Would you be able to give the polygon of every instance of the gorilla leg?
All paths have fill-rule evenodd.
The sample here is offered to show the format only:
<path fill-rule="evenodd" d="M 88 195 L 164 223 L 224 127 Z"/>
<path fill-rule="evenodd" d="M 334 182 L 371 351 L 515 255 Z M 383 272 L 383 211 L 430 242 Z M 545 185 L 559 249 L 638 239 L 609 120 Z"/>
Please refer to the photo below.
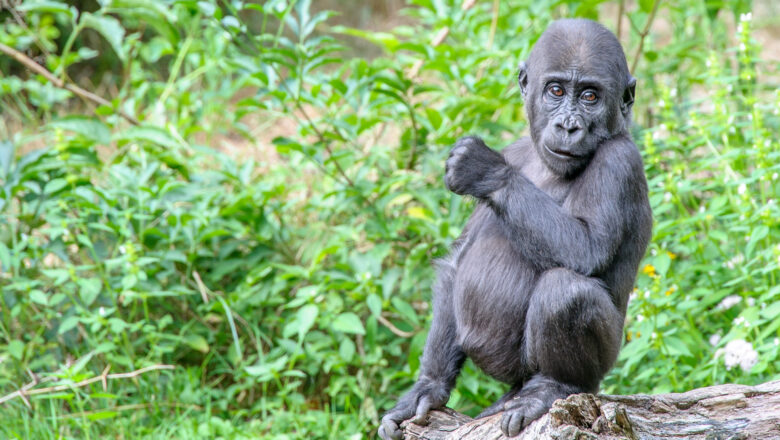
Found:
<path fill-rule="evenodd" d="M 534 289 L 528 310 L 525 333 L 525 351 L 530 364 L 537 373 L 525 384 L 515 399 L 505 404 L 506 411 L 501 422 L 504 433 L 509 436 L 517 435 L 524 427 L 547 412 L 555 400 L 580 392 L 596 392 L 600 381 L 615 361 L 621 344 L 623 317 L 614 304 L 609 293 L 598 279 L 587 277 L 567 269 L 555 268 L 543 273 Z"/>
<path fill-rule="evenodd" d="M 424 424 L 429 410 L 444 406 L 448 400 L 453 386 L 465 359 L 465 354 L 456 343 L 457 339 L 456 324 L 452 304 L 452 288 L 454 269 L 447 260 L 439 266 L 438 280 L 434 288 L 434 316 L 423 353 L 419 378 L 411 390 L 401 397 L 395 407 L 383 416 L 378 435 L 385 440 L 397 440 L 402 438 L 401 422 L 414 417 L 413 423 Z"/>

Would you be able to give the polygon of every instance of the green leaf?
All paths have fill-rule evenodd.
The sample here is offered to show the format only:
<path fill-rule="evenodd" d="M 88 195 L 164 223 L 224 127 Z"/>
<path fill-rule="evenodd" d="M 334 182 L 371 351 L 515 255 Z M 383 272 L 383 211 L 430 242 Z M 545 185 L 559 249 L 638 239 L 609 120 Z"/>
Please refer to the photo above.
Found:
<path fill-rule="evenodd" d="M 101 412 L 92 413 L 88 414 L 87 418 L 92 421 L 97 420 L 98 420 L 117 417 L 118 413 L 117 411 L 99 411 Z"/>
<path fill-rule="evenodd" d="M 382 301 L 380 297 L 376 294 L 372 293 L 367 297 L 366 301 L 367 305 L 373 316 L 380 316 L 382 309 Z"/>
<path fill-rule="evenodd" d="M 354 356 L 356 349 L 356 347 L 354 343 L 349 337 L 345 337 L 341 342 L 339 350 L 339 356 L 346 362 L 351 362 Z"/>
<path fill-rule="evenodd" d="M 758 243 L 767 236 L 769 232 L 769 228 L 765 225 L 761 225 L 754 229 L 750 235 L 750 239 L 745 249 L 745 254 L 746 258 L 751 258 L 753 255 L 753 251 Z"/>
<path fill-rule="evenodd" d="M 641 11 L 647 13 L 651 12 L 652 9 L 655 1 L 660 1 L 658 0 L 639 0 L 639 6 Z"/>
<path fill-rule="evenodd" d="M 130 141 L 141 142 L 146 142 L 166 147 L 177 147 L 177 143 L 166 130 L 155 126 L 147 125 L 141 125 L 143 126 L 131 127 L 116 135 L 115 138 L 118 142 L 126 142 Z"/>
<path fill-rule="evenodd" d="M 97 119 L 81 116 L 70 116 L 55 120 L 46 125 L 50 128 L 56 128 L 74 132 L 98 143 L 106 145 L 110 143 L 111 137 L 109 128 L 103 123 Z"/>
<path fill-rule="evenodd" d="M 419 320 L 416 312 L 412 306 L 398 297 L 396 296 L 391 299 L 392 304 L 403 317 L 410 323 L 415 325 L 419 325 Z"/>
<path fill-rule="evenodd" d="M 304 306 L 300 309 L 297 314 L 298 328 L 298 339 L 302 340 L 304 335 L 309 331 L 315 322 L 319 309 L 316 305 L 310 304 Z"/>
<path fill-rule="evenodd" d="M 98 279 L 94 278 L 88 279 L 82 279 L 84 278 L 78 280 L 79 290 L 80 295 L 82 300 L 86 306 L 91 305 L 99 295 L 101 291 L 102 286 L 102 282 Z"/>
<path fill-rule="evenodd" d="M 668 337 L 664 339 L 664 345 L 668 350 L 670 355 L 674 357 L 685 356 L 689 357 L 693 356 L 689 349 L 681 339 L 674 337 Z"/>
<path fill-rule="evenodd" d="M 76 316 L 70 316 L 61 321 L 58 330 L 58 334 L 62 334 L 76 327 L 80 319 Z"/>
<path fill-rule="evenodd" d="M 30 299 L 34 302 L 43 305 L 47 305 L 48 303 L 48 298 L 44 292 L 40 290 L 36 289 L 30 292 Z"/>
<path fill-rule="evenodd" d="M 22 341 L 16 340 L 11 340 L 7 346 L 7 350 L 10 355 L 14 358 L 21 361 L 24 353 L 25 345 Z"/>
<path fill-rule="evenodd" d="M 14 144 L 7 140 L 2 140 L 0 143 L 0 181 L 4 181 L 8 178 L 12 163 L 14 162 L 14 157 L 15 149 Z"/>
<path fill-rule="evenodd" d="M 55 1 L 45 1 L 31 2 L 23 2 L 17 6 L 14 6 L 18 11 L 27 12 L 33 11 L 55 13 L 63 13 L 72 18 L 77 14 L 76 8 L 61 2 Z"/>
<path fill-rule="evenodd" d="M 181 339 L 192 348 L 203 353 L 207 353 L 209 350 L 209 346 L 207 340 L 202 336 L 195 334 L 191 333 L 186 335 Z"/>
<path fill-rule="evenodd" d="M 44 194 L 51 195 L 56 193 L 65 187 L 67 183 L 66 179 L 62 178 L 56 178 L 46 183 L 44 187 Z"/>
<path fill-rule="evenodd" d="M 0 272 L 9 273 L 11 268 L 11 256 L 10 251 L 4 243 L 0 242 Z"/>
<path fill-rule="evenodd" d="M 87 27 L 93 29 L 102 35 L 108 42 L 119 58 L 124 61 L 126 57 L 122 47 L 122 42 L 124 38 L 125 31 L 118 20 L 112 17 L 104 15 L 97 15 L 84 11 L 81 15 L 81 23 Z"/>
<path fill-rule="evenodd" d="M 336 317 L 333 323 L 333 329 L 341 332 L 365 335 L 365 330 L 361 321 L 357 315 L 351 312 L 345 312 Z"/>

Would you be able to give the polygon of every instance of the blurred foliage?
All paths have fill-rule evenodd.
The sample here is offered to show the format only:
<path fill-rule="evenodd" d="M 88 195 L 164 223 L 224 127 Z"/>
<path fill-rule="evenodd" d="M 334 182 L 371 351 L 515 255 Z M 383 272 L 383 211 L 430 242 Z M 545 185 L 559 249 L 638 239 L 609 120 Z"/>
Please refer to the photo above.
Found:
<path fill-rule="evenodd" d="M 441 181 L 443 160 L 456 137 L 473 132 L 499 148 L 521 135 L 525 113 L 515 82 L 516 66 L 551 20 L 566 16 L 594 17 L 615 29 L 616 4 L 599 1 L 527 0 L 480 2 L 466 11 L 455 0 L 413 0 L 403 12 L 411 23 L 386 33 L 329 24 L 330 12 L 315 12 L 308 1 L 103 0 L 83 9 L 64 2 L 27 0 L 0 13 L 0 43 L 24 52 L 65 81 L 75 81 L 110 98 L 110 105 L 94 107 L 22 68 L 9 57 L 0 57 L 0 295 L 0 394 L 12 393 L 34 377 L 66 385 L 101 373 L 127 371 L 159 363 L 175 364 L 177 369 L 101 384 L 0 403 L 0 435 L 5 438 L 372 438 L 379 417 L 414 380 L 428 323 L 432 264 L 458 235 L 474 203 L 447 192 Z M 678 391 L 722 382 L 760 383 L 780 372 L 780 236 L 778 199 L 780 165 L 777 66 L 762 61 L 751 27 L 750 2 L 743 0 L 626 3 L 621 35 L 630 63 L 637 59 L 638 90 L 634 134 L 645 160 L 655 218 L 654 237 L 628 310 L 625 348 L 601 389 L 613 393 Z M 498 397 L 505 388 L 467 364 L 449 405 L 472 414 Z M 346 36 L 369 40 L 384 53 L 374 59 L 344 58 Z M 642 33 L 649 20 L 664 21 L 666 33 Z M 729 353 L 732 341 L 747 341 L 748 353 Z M 135 127 L 117 114 L 120 109 L 142 121 Z M 728 362 L 728 355 L 746 358 L 746 369 Z M 430 43 L 446 27 L 449 33 L 439 46 Z M 424 60 L 415 78 L 408 74 L 417 60 Z M 230 150 L 237 138 L 244 147 Z"/>

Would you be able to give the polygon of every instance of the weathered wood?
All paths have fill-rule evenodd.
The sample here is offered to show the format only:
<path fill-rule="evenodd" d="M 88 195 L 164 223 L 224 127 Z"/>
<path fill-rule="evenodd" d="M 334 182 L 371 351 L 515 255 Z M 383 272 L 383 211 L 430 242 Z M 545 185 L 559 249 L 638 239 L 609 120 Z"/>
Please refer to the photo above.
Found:
<path fill-rule="evenodd" d="M 515 440 L 652 440 L 675 439 L 706 440 L 745 440 L 780 439 L 780 380 L 752 387 L 730 384 L 697 389 L 683 393 L 648 395 L 643 394 L 623 396 L 579 394 L 555 402 L 550 412 L 526 428 Z M 486 418 L 475 420 L 449 409 L 431 412 L 427 427 L 404 422 L 403 426 L 406 440 L 499 440 L 506 439 L 500 429 L 501 414 Z"/>

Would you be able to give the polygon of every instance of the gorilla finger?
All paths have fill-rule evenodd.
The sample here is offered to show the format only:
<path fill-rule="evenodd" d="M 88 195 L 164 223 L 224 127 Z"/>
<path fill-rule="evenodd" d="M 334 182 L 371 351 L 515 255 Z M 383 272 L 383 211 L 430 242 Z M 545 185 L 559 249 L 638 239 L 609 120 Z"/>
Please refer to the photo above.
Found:
<path fill-rule="evenodd" d="M 403 434 L 398 425 L 395 421 L 388 419 L 383 419 L 382 424 L 379 429 L 379 433 L 380 437 L 384 440 L 402 440 Z"/>
<path fill-rule="evenodd" d="M 490 407 L 485 409 L 476 416 L 475 419 L 479 419 L 489 417 L 494 415 L 502 411 L 503 409 L 499 406 L 497 407 Z"/>
<path fill-rule="evenodd" d="M 510 437 L 513 437 L 519 434 L 523 427 L 524 416 L 523 416 L 522 412 L 514 411 L 505 413 L 502 419 L 502 424 L 501 428 L 504 434 Z"/>
<path fill-rule="evenodd" d="M 412 422 L 418 425 L 424 426 L 428 424 L 427 415 L 430 410 L 431 406 L 431 400 L 429 396 L 424 396 L 420 401 L 417 406 L 416 413 Z"/>
<path fill-rule="evenodd" d="M 511 413 L 504 413 L 500 421 L 500 426 L 501 430 L 505 435 L 508 431 L 509 424 L 511 417 Z"/>

